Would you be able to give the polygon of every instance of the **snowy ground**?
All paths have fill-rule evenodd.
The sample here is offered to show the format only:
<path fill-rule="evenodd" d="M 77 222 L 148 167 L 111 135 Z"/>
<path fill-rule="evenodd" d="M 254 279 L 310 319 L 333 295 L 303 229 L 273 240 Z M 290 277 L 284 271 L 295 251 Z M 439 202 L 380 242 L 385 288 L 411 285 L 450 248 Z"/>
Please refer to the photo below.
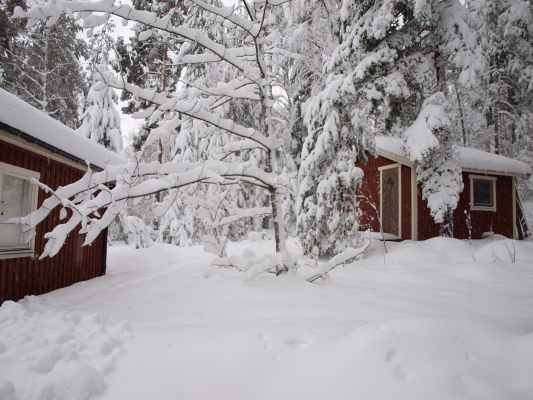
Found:
<path fill-rule="evenodd" d="M 389 252 L 384 255 L 382 242 L 374 242 L 363 260 L 332 271 L 330 281 L 308 284 L 297 275 L 265 276 L 245 284 L 240 273 L 226 270 L 215 271 L 207 279 L 203 278 L 212 255 L 204 253 L 200 247 L 180 248 L 164 245 L 138 251 L 125 246 L 109 248 L 108 275 L 37 297 L 31 297 L 17 303 L 7 302 L 0 308 L 0 400 L 53 399 L 159 400 L 174 399 L 395 399 L 499 399 L 533 399 L 533 242 L 481 240 L 473 242 L 437 238 L 424 242 L 387 243 Z M 249 247 L 259 255 L 272 249 L 272 242 L 243 242 L 230 244 L 229 253 L 239 255 Z"/>

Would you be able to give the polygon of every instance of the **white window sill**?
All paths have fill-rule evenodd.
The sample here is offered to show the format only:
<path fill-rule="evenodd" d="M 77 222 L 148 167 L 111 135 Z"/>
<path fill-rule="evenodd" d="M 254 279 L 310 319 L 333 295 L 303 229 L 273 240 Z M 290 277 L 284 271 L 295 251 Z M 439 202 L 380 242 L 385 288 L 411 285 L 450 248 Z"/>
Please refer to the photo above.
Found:
<path fill-rule="evenodd" d="M 471 206 L 471 211 L 488 211 L 497 212 L 496 207 L 489 207 L 473 206 L 472 208 Z"/>
<path fill-rule="evenodd" d="M 7 259 L 17 258 L 28 257 L 33 257 L 35 253 L 33 250 L 29 249 L 23 249 L 25 250 L 19 249 L 21 250 L 9 250 L 1 251 L 0 249 L 0 260 Z"/>

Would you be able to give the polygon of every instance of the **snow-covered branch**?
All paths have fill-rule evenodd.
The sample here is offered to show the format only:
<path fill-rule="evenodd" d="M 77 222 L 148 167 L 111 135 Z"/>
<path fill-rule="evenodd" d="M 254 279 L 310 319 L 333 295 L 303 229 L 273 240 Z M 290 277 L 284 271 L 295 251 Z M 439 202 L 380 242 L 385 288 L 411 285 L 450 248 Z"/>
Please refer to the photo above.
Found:
<path fill-rule="evenodd" d="M 229 224 L 237 221 L 244 218 L 254 218 L 261 217 L 272 214 L 272 207 L 259 207 L 257 208 L 243 209 L 232 215 L 223 218 L 213 224 L 212 227 L 215 228 L 219 226 Z"/>
<path fill-rule="evenodd" d="M 123 209 L 130 199 L 140 199 L 163 192 L 168 195 L 154 207 L 157 216 L 167 213 L 183 214 L 181 208 L 202 206 L 189 204 L 181 194 L 199 187 L 234 195 L 233 206 L 219 209 L 220 204 L 215 204 L 209 216 L 211 223 L 202 220 L 217 236 L 229 228 L 222 226 L 243 218 L 272 215 L 276 252 L 285 255 L 276 258 L 276 271 L 287 271 L 291 262 L 285 250 L 285 230 L 283 226 L 281 195 L 286 192 L 287 176 L 278 165 L 282 143 L 277 140 L 278 133 L 274 128 L 272 90 L 275 75 L 272 64 L 273 35 L 269 33 L 276 17 L 269 12 L 274 7 L 285 0 L 257 1 L 248 8 L 250 20 L 231 7 L 217 7 L 200 0 L 191 0 L 185 5 L 193 11 L 180 19 L 184 25 L 173 25 L 178 18 L 172 18 L 177 9 L 172 9 L 163 17 L 154 12 L 138 10 L 126 4 L 116 4 L 115 0 L 85 1 L 50 0 L 47 4 L 24 11 L 17 6 L 13 16 L 29 18 L 28 27 L 46 19 L 50 27 L 64 14 L 81 21 L 83 28 L 90 30 L 106 23 L 111 15 L 144 25 L 137 38 L 140 43 L 159 31 L 166 38 L 173 38 L 183 46 L 177 51 L 174 65 L 193 64 L 209 65 L 221 61 L 221 70 L 214 72 L 212 76 L 191 66 L 191 73 L 177 74 L 171 82 L 192 80 L 176 94 L 174 86 L 162 84 L 163 89 L 147 88 L 128 82 L 129 76 L 118 77 L 102 68 L 92 75 L 95 80 L 94 91 L 100 91 L 109 87 L 132 93 L 132 100 L 147 107 L 134 113 L 133 117 L 158 122 L 158 128 L 152 129 L 144 143 L 143 150 L 157 142 L 163 159 L 163 146 L 171 146 L 174 162 L 145 164 L 138 162 L 142 153 L 135 156 L 138 161 L 116 167 L 110 167 L 100 173 L 88 174 L 78 182 L 56 190 L 40 209 L 26 217 L 10 220 L 21 225 L 27 240 L 34 236 L 36 226 L 59 205 L 72 211 L 70 218 L 46 235 L 48 242 L 42 257 L 52 256 L 58 252 L 67 236 L 76 226 L 81 225 L 86 244 L 90 244 L 96 237 Z M 177 236 L 181 223 L 171 224 L 166 221 L 161 224 L 160 238 L 172 224 L 170 236 Z M 257 204 L 237 192 L 253 184 Z M 244 117 L 237 115 L 235 106 L 240 100 L 250 113 Z M 201 15 L 221 25 L 220 31 L 201 19 Z M 255 271 L 275 268 L 268 263 Z M 101 218 L 95 214 L 101 209 L 106 209 Z M 195 224 L 193 215 L 188 225 Z M 245 151 L 243 155 L 234 155 L 238 151 Z M 231 215 L 236 208 L 243 211 Z M 171 135 L 182 138 L 174 141 Z M 165 73 L 160 77 L 165 82 Z"/>
<path fill-rule="evenodd" d="M 227 177 L 231 183 L 235 177 L 246 177 L 250 183 L 257 181 L 270 188 L 280 184 L 278 177 L 265 172 L 259 168 L 247 165 L 226 163 L 219 161 L 208 161 L 204 163 L 178 163 L 170 162 L 162 165 L 156 161 L 148 164 L 134 162 L 117 167 L 109 167 L 105 170 L 93 174 L 89 171 L 78 181 L 52 192 L 52 196 L 46 199 L 39 209 L 25 217 L 9 219 L 8 223 L 20 224 L 26 241 L 30 241 L 35 235 L 35 229 L 54 209 L 60 205 L 73 211 L 71 218 L 65 223 L 57 226 L 44 236 L 48 242 L 41 257 L 54 256 L 61 248 L 68 234 L 81 224 L 83 229 L 80 233 L 86 234 L 84 245 L 90 244 L 113 220 L 124 207 L 128 199 L 144 197 L 166 190 L 173 190 L 199 182 L 223 184 Z M 108 208 L 101 218 L 91 218 L 92 214 L 104 208 Z M 104 185 L 116 183 L 114 189 L 109 189 Z M 140 177 L 153 177 L 148 180 L 141 181 Z"/>
<path fill-rule="evenodd" d="M 327 278 L 327 274 L 333 269 L 339 265 L 348 263 L 354 260 L 365 252 L 370 245 L 370 240 L 366 239 L 364 243 L 361 247 L 357 248 L 350 248 L 343 252 L 338 254 L 329 260 L 328 262 L 323 264 L 318 267 L 318 271 L 313 273 L 306 281 L 313 282 L 317 280 L 317 279 L 321 279 L 325 280 Z"/>
<path fill-rule="evenodd" d="M 174 26 L 171 21 L 174 9 L 162 18 L 157 17 L 155 13 L 134 9 L 128 4 L 115 5 L 115 0 L 103 0 L 95 2 L 71 1 L 59 0 L 42 5 L 36 6 L 25 12 L 19 7 L 15 8 L 14 17 L 29 17 L 28 25 L 33 26 L 39 19 L 48 19 L 47 26 L 52 26 L 62 14 L 67 14 L 72 17 L 83 19 L 82 27 L 88 29 L 105 24 L 111 15 L 115 15 L 125 20 L 129 20 L 141 23 L 149 27 L 161 30 L 199 44 L 217 56 L 226 61 L 244 73 L 248 79 L 259 82 L 261 78 L 257 68 L 242 60 L 235 53 L 236 49 L 229 49 L 211 39 L 200 30 L 183 26 Z M 233 9 L 224 6 L 218 13 L 224 14 L 226 8 Z M 102 15 L 93 13 L 104 13 Z"/>
<path fill-rule="evenodd" d="M 122 78 L 105 71 L 99 71 L 95 78 L 102 81 L 102 85 L 106 85 L 114 88 L 128 91 L 138 98 L 146 100 L 157 106 L 159 110 L 166 111 L 174 111 L 193 118 L 207 122 L 213 126 L 229 132 L 237 136 L 252 140 L 269 150 L 274 150 L 279 147 L 279 143 L 272 137 L 266 137 L 256 129 L 248 128 L 238 124 L 231 120 L 222 118 L 218 115 L 210 112 L 204 109 L 199 101 L 178 100 L 178 97 L 170 97 L 165 93 L 158 93 L 154 90 L 150 89 L 144 89 L 134 84 L 128 83 Z M 147 111 L 147 116 L 156 110 L 154 106 L 151 111 Z"/>

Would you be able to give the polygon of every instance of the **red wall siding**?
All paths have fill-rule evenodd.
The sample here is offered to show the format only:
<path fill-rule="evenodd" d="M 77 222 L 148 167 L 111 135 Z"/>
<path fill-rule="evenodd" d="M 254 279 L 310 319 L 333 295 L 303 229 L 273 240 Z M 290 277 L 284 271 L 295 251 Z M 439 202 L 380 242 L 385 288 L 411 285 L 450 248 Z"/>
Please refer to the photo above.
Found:
<path fill-rule="evenodd" d="M 422 195 L 421 185 L 417 183 L 417 203 L 418 207 L 417 222 L 418 233 L 417 236 L 417 240 L 425 240 L 430 238 L 439 236 L 440 227 L 435 223 L 433 218 L 430 214 L 430 211 L 425 200 L 423 200 Z"/>
<path fill-rule="evenodd" d="M 458 207 L 454 215 L 454 236 L 461 239 L 470 237 L 465 213 L 465 209 L 470 218 L 472 239 L 479 239 L 484 232 L 492 231 L 510 238 L 513 238 L 512 177 L 504 176 L 487 175 L 492 177 L 496 177 L 496 212 L 470 210 L 470 175 L 481 175 L 473 173 L 463 173 L 464 190 L 461 195 Z"/>
<path fill-rule="evenodd" d="M 380 174 L 378 168 L 387 165 L 394 164 L 393 161 L 380 157 L 374 157 L 367 153 L 368 163 L 357 162 L 356 166 L 362 169 L 364 173 L 362 184 L 358 189 L 357 194 L 359 202 L 359 206 L 361 211 L 360 224 L 360 230 L 365 230 L 370 229 L 375 232 L 380 232 L 379 214 L 380 206 Z"/>
<path fill-rule="evenodd" d="M 466 239 L 470 237 L 466 214 L 470 217 L 471 238 L 476 239 L 480 239 L 482 233 L 490 231 L 511 238 L 513 237 L 512 198 L 512 177 L 504 176 L 486 175 L 496 177 L 496 198 L 497 212 L 470 210 L 470 183 L 469 174 L 480 175 L 480 174 L 462 172 L 463 178 L 464 188 L 459 200 L 458 206 L 454 213 L 454 237 L 460 239 Z M 439 235 L 439 225 L 435 224 L 427 206 L 425 201 L 422 199 L 420 185 L 418 185 L 418 240 L 425 240 Z"/>
<path fill-rule="evenodd" d="M 101 275 L 102 257 L 105 250 L 103 235 L 96 239 L 91 246 L 81 247 L 84 237 L 77 234 L 71 234 L 62 249 L 55 257 L 42 259 L 28 257 L 0 260 L 0 304 L 6 300 L 18 300 L 27 295 L 36 295 L 41 294 Z M 30 170 L 36 171 L 41 173 L 40 181 L 54 189 L 60 186 L 64 186 L 82 177 L 83 172 L 74 168 L 0 140 L 0 161 Z M 36 255 L 40 255 L 44 249 L 45 242 L 43 235 L 59 223 L 59 210 L 55 210 L 37 229 L 36 241 L 35 245 Z M 47 196 L 39 189 L 39 206 Z"/>

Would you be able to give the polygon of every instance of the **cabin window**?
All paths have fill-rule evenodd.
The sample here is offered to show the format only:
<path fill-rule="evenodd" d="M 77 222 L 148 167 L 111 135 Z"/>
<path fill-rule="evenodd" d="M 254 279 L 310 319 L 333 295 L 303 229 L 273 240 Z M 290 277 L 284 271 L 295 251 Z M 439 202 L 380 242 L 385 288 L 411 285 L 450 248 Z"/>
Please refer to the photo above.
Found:
<path fill-rule="evenodd" d="M 25 216 L 36 209 L 37 203 L 37 186 L 32 185 L 30 181 L 31 177 L 39 179 L 40 174 L 36 172 L 0 162 L 0 258 L 9 258 L 33 255 L 34 245 L 33 241 L 29 243 L 25 243 L 21 230 L 19 225 L 13 225 L 1 224 L 11 218 Z"/>
<path fill-rule="evenodd" d="M 496 211 L 496 177 L 470 175 L 470 189 L 471 197 L 470 202 L 471 206 L 471 210 Z"/>

